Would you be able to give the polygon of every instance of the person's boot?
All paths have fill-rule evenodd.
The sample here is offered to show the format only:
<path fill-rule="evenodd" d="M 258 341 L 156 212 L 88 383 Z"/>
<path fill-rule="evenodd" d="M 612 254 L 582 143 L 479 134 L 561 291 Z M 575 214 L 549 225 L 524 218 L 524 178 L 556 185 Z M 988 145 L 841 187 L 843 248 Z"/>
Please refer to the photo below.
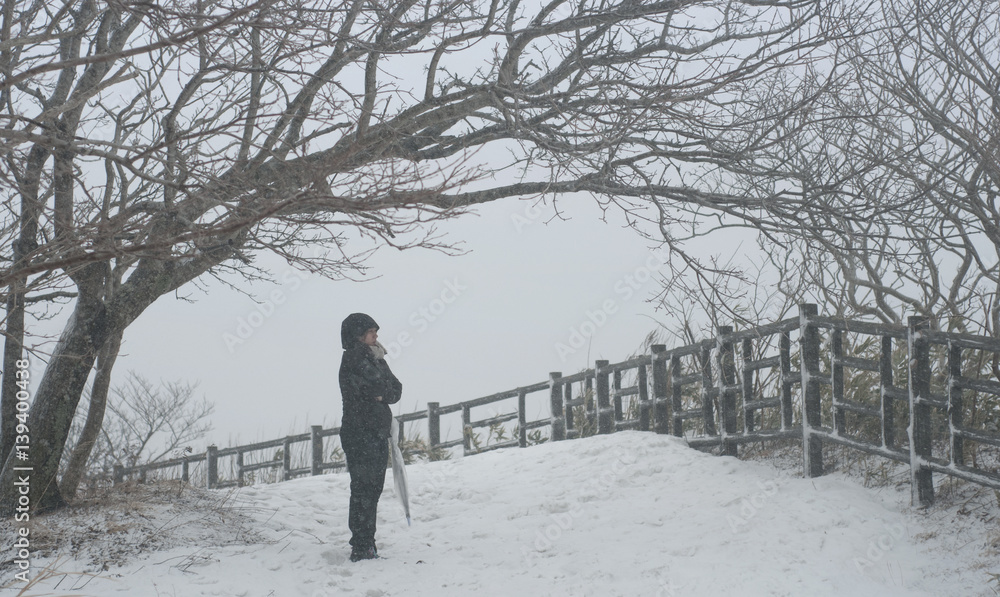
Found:
<path fill-rule="evenodd" d="M 355 562 L 362 560 L 373 559 L 378 558 L 377 550 L 374 545 L 364 548 L 353 548 L 350 557 L 350 561 Z"/>

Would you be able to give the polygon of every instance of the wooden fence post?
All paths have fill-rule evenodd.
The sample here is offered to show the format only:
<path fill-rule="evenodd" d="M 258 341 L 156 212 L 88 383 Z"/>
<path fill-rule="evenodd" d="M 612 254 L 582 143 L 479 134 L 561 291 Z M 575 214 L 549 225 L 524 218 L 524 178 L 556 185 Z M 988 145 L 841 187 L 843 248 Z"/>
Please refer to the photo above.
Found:
<path fill-rule="evenodd" d="M 527 431 L 526 426 L 527 422 L 526 415 L 526 390 L 520 389 L 518 395 L 518 441 L 519 447 L 523 448 L 527 447 Z"/>
<path fill-rule="evenodd" d="M 439 402 L 427 402 L 428 433 L 429 448 L 434 449 L 440 442 L 440 414 L 437 412 L 440 406 Z"/>
<path fill-rule="evenodd" d="M 282 459 L 282 481 L 288 481 L 291 477 L 291 440 L 287 437 L 283 440 Z"/>
<path fill-rule="evenodd" d="M 714 386 L 713 379 L 711 357 L 711 349 L 707 344 L 703 344 L 700 353 L 700 362 L 702 370 L 701 396 L 702 400 L 703 426 L 705 435 L 710 437 L 718 435 L 715 425 L 713 399 L 713 390 Z"/>
<path fill-rule="evenodd" d="M 719 372 L 718 387 L 719 393 L 722 447 L 722 454 L 729 456 L 738 456 L 738 445 L 730 438 L 738 432 L 737 427 L 738 420 L 737 416 L 735 391 L 737 391 L 734 346 L 732 341 L 729 337 L 733 331 L 732 326 L 719 326 L 717 330 L 716 344 Z"/>
<path fill-rule="evenodd" d="M 321 474 L 324 457 L 323 440 L 321 433 L 322 429 L 322 425 L 312 425 L 310 429 L 311 452 L 312 456 L 311 461 L 310 472 L 312 476 L 317 476 Z"/>
<path fill-rule="evenodd" d="M 187 456 L 185 456 L 182 463 L 182 482 L 187 483 L 189 482 L 189 462 Z"/>
<path fill-rule="evenodd" d="M 595 376 L 585 376 L 584 387 L 584 408 L 585 426 L 589 426 L 590 429 L 596 429 L 597 423 L 597 416 L 596 397 L 594 389 L 594 382 Z"/>
<path fill-rule="evenodd" d="M 471 409 L 468 405 L 464 404 L 462 406 L 463 434 L 463 456 L 469 455 L 472 449 L 471 442 L 473 430 L 471 424 Z"/>
<path fill-rule="evenodd" d="M 207 469 L 207 489 L 214 489 L 218 483 L 218 448 L 214 445 L 209 445 L 206 453 Z"/>
<path fill-rule="evenodd" d="M 672 409 L 673 421 L 673 435 L 677 437 L 683 437 L 683 405 L 682 386 L 675 381 L 681 374 L 681 365 L 679 356 L 673 355 L 670 361 L 670 375 L 669 375 L 671 390 Z"/>
<path fill-rule="evenodd" d="M 566 439 L 566 419 L 565 408 L 563 400 L 563 389 L 559 381 L 561 377 L 561 372 L 550 372 L 549 376 L 551 423 L 551 435 L 552 441 L 561 441 Z M 523 390 L 519 396 L 519 417 L 524 409 L 520 409 L 524 395 Z M 521 429 L 523 435 L 524 429 L 522 422 Z"/>
<path fill-rule="evenodd" d="M 639 420 L 639 431 L 650 431 L 650 407 L 647 366 L 641 363 L 637 369 L 637 373 Z"/>
<path fill-rule="evenodd" d="M 831 407 L 833 415 L 835 434 L 840 435 L 846 435 L 846 412 L 841 406 L 845 398 L 844 391 L 844 367 L 841 361 L 844 355 L 843 346 L 843 334 L 841 330 L 831 330 L 831 376 L 832 396 Z"/>
<path fill-rule="evenodd" d="M 815 477 L 823 475 L 823 443 L 820 435 L 812 432 L 821 428 L 820 351 L 820 339 L 817 327 L 810 322 L 810 318 L 819 315 L 816 304 L 799 304 L 800 332 L 800 358 L 801 362 L 802 414 L 804 471 L 806 477 Z"/>
<path fill-rule="evenodd" d="M 118 463 L 113 466 L 113 484 L 117 485 L 124 481 L 124 467 Z"/>
<path fill-rule="evenodd" d="M 881 351 L 879 363 L 881 410 L 882 424 L 882 438 L 883 446 L 890 449 L 895 446 L 894 409 L 894 402 L 891 392 L 894 381 L 892 357 L 892 337 L 884 334 L 881 339 Z"/>
<path fill-rule="evenodd" d="M 964 448 L 963 439 L 957 431 L 962 428 L 963 418 L 963 388 L 955 381 L 961 377 L 962 349 L 958 346 L 950 345 L 948 352 L 948 367 L 949 371 L 947 391 L 948 397 L 948 411 L 951 445 L 951 463 L 960 465 L 964 465 Z"/>
<path fill-rule="evenodd" d="M 756 409 L 748 407 L 753 405 L 754 395 L 753 383 L 754 377 L 754 371 L 747 369 L 746 364 L 750 362 L 753 358 L 753 347 L 751 338 L 745 338 L 742 342 L 742 358 L 743 366 L 739 375 L 740 380 L 744 422 L 744 433 L 752 433 L 755 429 L 755 425 Z"/>
<path fill-rule="evenodd" d="M 614 420 L 616 424 L 624 419 L 623 410 L 623 404 L 620 392 L 622 388 L 622 373 L 620 369 L 615 369 L 612 374 L 612 384 L 613 394 L 612 403 L 614 410 Z"/>
<path fill-rule="evenodd" d="M 654 429 L 657 434 L 669 434 L 669 416 L 667 386 L 666 346 L 661 344 L 651 346 L 652 357 L 651 362 L 653 384 L 653 409 Z"/>
<path fill-rule="evenodd" d="M 791 344 L 790 333 L 786 331 L 781 334 L 779 342 L 779 357 L 781 381 L 781 393 L 780 397 L 781 403 L 781 428 L 784 432 L 792 428 L 793 422 L 793 380 L 791 370 Z"/>
<path fill-rule="evenodd" d="M 930 398 L 931 369 L 930 365 L 929 344 L 923 332 L 930 329 L 931 319 L 921 316 L 910 316 L 908 320 L 909 405 L 910 415 L 909 433 L 911 480 L 911 500 L 913 505 L 931 505 L 934 500 L 934 490 L 931 470 L 923 466 L 923 461 L 931 457 L 931 426 L 930 405 L 926 403 Z"/>
<path fill-rule="evenodd" d="M 242 451 L 238 451 L 236 455 L 237 479 L 237 484 L 240 488 L 244 486 L 244 454 Z"/>
<path fill-rule="evenodd" d="M 595 372 L 597 403 L 598 434 L 607 434 L 612 433 L 614 420 L 614 411 L 610 403 L 609 372 L 607 370 L 609 360 L 598 360 L 595 364 Z"/>
<path fill-rule="evenodd" d="M 572 392 L 572 383 L 563 383 L 563 400 L 565 419 L 565 428 L 567 435 L 570 430 L 575 429 L 574 412 L 573 407 L 567 404 L 573 399 Z M 583 410 L 585 411 L 585 406 Z"/>

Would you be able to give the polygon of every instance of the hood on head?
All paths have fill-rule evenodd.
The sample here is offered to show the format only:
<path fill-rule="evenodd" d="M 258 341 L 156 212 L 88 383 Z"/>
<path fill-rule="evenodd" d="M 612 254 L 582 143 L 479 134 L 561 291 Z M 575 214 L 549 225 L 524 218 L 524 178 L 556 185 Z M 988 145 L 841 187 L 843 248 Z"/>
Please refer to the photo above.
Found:
<path fill-rule="evenodd" d="M 342 322 L 341 331 L 342 345 L 345 350 L 357 343 L 359 338 L 365 334 L 371 328 L 379 329 L 378 325 L 373 318 L 366 314 L 362 313 L 352 313 Z"/>

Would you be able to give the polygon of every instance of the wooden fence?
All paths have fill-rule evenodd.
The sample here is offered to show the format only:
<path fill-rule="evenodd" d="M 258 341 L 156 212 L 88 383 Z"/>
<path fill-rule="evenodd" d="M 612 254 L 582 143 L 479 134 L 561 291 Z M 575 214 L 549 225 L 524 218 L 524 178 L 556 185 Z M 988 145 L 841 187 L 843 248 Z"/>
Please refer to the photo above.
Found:
<path fill-rule="evenodd" d="M 464 456 L 495 449 L 529 445 L 529 430 L 547 428 L 551 442 L 630 429 L 683 436 L 693 448 L 717 450 L 722 455 L 739 456 L 741 445 L 779 441 L 802 443 L 804 475 L 814 477 L 824 474 L 824 445 L 840 446 L 910 465 L 913 504 L 929 505 L 934 500 L 933 473 L 939 473 L 1000 490 L 1000 432 L 1000 384 L 981 366 L 1000 360 L 1000 339 L 935 331 L 929 319 L 911 316 L 906 327 L 818 316 L 816 305 L 803 304 L 797 317 L 741 331 L 721 326 L 713 339 L 674 349 L 655 344 L 648 353 L 615 364 L 599 359 L 592 368 L 567 376 L 554 371 L 546 381 L 447 406 L 428 401 L 426 410 L 397 416 L 402 434 L 404 424 L 425 421 L 430 450 L 462 447 Z M 115 483 L 153 471 L 179 468 L 186 482 L 191 464 L 204 464 L 208 488 L 244 485 L 249 474 L 270 469 L 279 481 L 345 467 L 343 460 L 328 462 L 325 456 L 333 451 L 323 441 L 338 435 L 339 428 L 312 427 L 309 433 L 219 450 L 212 445 L 203 453 L 138 467 L 115 467 Z M 481 446 L 477 430 L 515 422 L 514 438 Z M 441 442 L 441 419 L 461 412 L 462 438 Z M 541 395 L 549 416 L 529 422 L 528 400 Z M 235 457 L 233 479 L 220 479 L 220 458 Z M 293 469 L 293 448 L 307 443 L 305 465 Z M 247 464 L 245 457 L 272 449 L 275 456 Z M 490 406 L 494 409 L 487 418 L 475 419 L 472 412 Z M 498 407 L 516 398 L 516 411 L 499 413 Z"/>

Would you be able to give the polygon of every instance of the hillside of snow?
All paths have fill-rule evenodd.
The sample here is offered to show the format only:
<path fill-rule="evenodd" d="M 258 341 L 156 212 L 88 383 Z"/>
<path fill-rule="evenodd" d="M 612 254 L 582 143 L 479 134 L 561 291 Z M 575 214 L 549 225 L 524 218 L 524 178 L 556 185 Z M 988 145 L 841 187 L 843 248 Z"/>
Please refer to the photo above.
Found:
<path fill-rule="evenodd" d="M 690 449 L 681 440 L 649 433 L 626 432 L 407 467 L 414 524 L 408 528 L 394 495 L 390 472 L 380 505 L 377 541 L 382 559 L 349 563 L 347 516 L 349 477 L 342 473 L 224 492 L 183 493 L 184 504 L 147 508 L 142 525 L 128 524 L 116 532 L 106 512 L 64 512 L 41 518 L 33 524 L 57 533 L 61 525 L 92 525 L 94 538 L 63 550 L 62 558 L 35 556 L 34 572 L 51 563 L 64 572 L 85 572 L 43 580 L 28 591 L 36 595 L 317 597 L 338 595 L 381 596 L 644 596 L 657 597 L 718 596 L 974 596 L 998 594 L 997 505 L 994 501 L 972 514 L 960 504 L 942 504 L 923 511 L 909 507 L 908 489 L 867 489 L 839 474 L 808 480 L 766 464 L 713 456 Z M 104 550 L 143 540 L 145 554 L 95 569 Z M 224 504 L 198 511 L 202 493 L 220 496 Z"/>

